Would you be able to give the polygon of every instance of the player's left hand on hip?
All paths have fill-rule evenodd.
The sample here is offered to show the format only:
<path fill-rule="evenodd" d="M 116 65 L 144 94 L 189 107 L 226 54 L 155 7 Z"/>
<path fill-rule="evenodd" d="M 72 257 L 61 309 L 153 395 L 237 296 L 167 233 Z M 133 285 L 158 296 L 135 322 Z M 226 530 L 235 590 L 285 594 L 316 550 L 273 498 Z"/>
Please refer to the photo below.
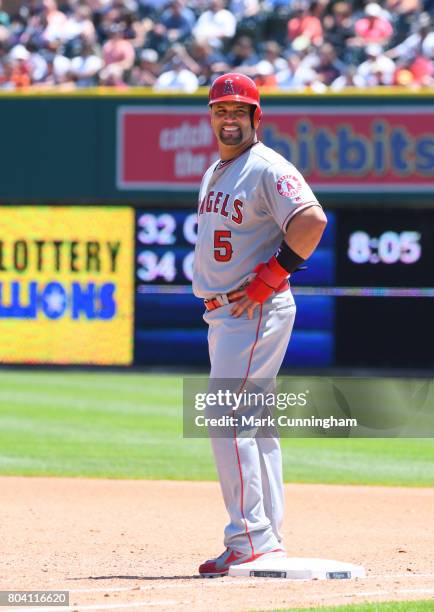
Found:
<path fill-rule="evenodd" d="M 231 297 L 236 300 L 231 309 L 231 315 L 238 318 L 245 312 L 247 312 L 247 317 L 251 320 L 254 316 L 254 311 L 257 306 L 259 306 L 259 302 L 254 301 L 250 299 L 247 295 L 245 290 L 241 290 L 233 293 Z"/>

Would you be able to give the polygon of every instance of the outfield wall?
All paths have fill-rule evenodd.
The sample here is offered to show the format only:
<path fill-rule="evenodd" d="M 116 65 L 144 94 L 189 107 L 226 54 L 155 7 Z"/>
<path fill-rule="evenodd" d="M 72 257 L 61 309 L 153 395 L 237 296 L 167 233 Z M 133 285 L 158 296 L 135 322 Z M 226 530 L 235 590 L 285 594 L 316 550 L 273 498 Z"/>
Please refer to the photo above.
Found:
<path fill-rule="evenodd" d="M 0 238 L 0 363 L 80 364 L 208 367 L 206 328 L 202 320 L 203 305 L 190 292 L 196 228 L 196 195 L 201 174 L 217 153 L 208 122 L 205 96 L 151 96 L 135 92 L 81 92 L 0 96 L 3 144 L 0 150 L 0 209 L 3 229 Z M 434 366 L 432 347 L 434 232 L 434 94 L 390 96 L 386 91 L 384 95 L 316 96 L 264 96 L 264 119 L 260 138 L 299 166 L 328 212 L 328 229 L 306 272 L 295 275 L 292 283 L 298 307 L 296 326 L 284 364 L 286 368 L 375 367 L 425 368 Z"/>
<path fill-rule="evenodd" d="M 2 145 L 0 155 L 0 201 L 4 203 L 54 204 L 125 203 L 140 205 L 150 202 L 193 203 L 203 171 L 216 156 L 216 148 L 207 117 L 206 99 L 204 95 L 165 97 L 138 90 L 120 92 L 97 91 L 42 94 L 1 94 L 0 99 L 0 114 L 2 121 Z M 383 91 L 381 95 L 271 95 L 263 97 L 264 116 L 260 138 L 295 163 L 327 205 L 351 205 L 350 194 L 373 206 L 380 201 L 418 203 L 433 205 L 434 141 L 434 93 L 389 95 Z"/>

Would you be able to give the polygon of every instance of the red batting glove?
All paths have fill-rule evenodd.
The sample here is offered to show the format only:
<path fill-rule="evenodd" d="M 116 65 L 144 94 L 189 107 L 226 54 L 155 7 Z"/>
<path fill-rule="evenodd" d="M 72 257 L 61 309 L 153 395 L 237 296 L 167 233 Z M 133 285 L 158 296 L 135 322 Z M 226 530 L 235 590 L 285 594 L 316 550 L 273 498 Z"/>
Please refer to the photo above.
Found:
<path fill-rule="evenodd" d="M 266 263 L 262 263 L 257 266 L 254 271 L 257 273 L 256 277 L 252 280 L 246 288 L 246 295 L 253 301 L 263 303 L 276 291 L 282 287 L 289 277 L 289 273 L 282 267 L 274 256 Z"/>

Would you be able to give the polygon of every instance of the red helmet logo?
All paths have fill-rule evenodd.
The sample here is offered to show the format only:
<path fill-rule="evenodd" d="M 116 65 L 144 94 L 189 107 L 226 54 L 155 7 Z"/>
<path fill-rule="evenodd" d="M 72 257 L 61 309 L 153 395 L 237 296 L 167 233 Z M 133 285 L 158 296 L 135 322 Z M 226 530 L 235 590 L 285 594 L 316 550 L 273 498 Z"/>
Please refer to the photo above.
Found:
<path fill-rule="evenodd" d="M 225 79 L 224 89 L 223 91 L 223 95 L 235 95 L 235 93 L 233 85 L 233 80 L 229 79 Z"/>

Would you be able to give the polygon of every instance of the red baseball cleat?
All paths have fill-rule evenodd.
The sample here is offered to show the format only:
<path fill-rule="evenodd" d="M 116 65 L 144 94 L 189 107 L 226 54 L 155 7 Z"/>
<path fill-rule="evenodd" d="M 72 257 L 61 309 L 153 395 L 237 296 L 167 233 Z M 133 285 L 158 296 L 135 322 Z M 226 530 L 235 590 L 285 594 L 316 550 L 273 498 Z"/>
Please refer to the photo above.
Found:
<path fill-rule="evenodd" d="M 207 561 L 200 565 L 198 570 L 201 576 L 209 578 L 219 576 L 227 576 L 230 565 L 237 565 L 254 561 L 257 559 L 266 555 L 276 555 L 278 558 L 286 556 L 284 549 L 275 549 L 270 551 L 254 554 L 246 554 L 227 548 L 219 557 Z"/>

